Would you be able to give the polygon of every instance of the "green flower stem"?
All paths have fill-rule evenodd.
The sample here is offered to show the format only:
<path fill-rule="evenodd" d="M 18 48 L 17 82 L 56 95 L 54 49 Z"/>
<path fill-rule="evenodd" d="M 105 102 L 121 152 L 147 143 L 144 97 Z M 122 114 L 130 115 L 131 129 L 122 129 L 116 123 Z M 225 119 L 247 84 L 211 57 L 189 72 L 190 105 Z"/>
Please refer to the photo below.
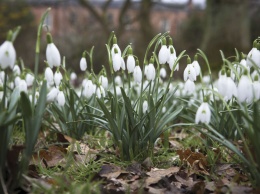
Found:
<path fill-rule="evenodd" d="M 51 9 L 52 8 L 48 8 L 42 16 L 40 22 L 39 26 L 38 27 L 37 37 L 36 44 L 35 55 L 35 59 L 34 76 L 35 77 L 34 80 L 33 84 L 32 101 L 33 106 L 35 103 L 35 98 L 36 86 L 38 74 L 39 62 L 40 46 L 42 30 L 43 25 L 44 21 L 48 14 Z M 34 112 L 34 109 L 33 110 Z"/>

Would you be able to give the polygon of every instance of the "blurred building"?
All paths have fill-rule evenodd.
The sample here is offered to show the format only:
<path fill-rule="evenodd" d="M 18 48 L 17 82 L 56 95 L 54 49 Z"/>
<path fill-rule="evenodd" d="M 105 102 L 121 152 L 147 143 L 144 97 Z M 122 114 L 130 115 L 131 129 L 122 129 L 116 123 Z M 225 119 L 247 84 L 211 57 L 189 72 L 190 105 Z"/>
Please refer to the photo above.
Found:
<path fill-rule="evenodd" d="M 99 25 L 94 15 L 89 12 L 90 11 L 81 5 L 78 0 L 28 0 L 36 19 L 36 22 L 39 23 L 40 17 L 48 7 L 51 7 L 52 9 L 45 21 L 46 24 L 54 36 L 58 36 L 77 32 L 80 33 L 86 29 L 96 27 L 94 26 Z M 150 18 L 152 26 L 153 26 L 156 32 L 164 32 L 169 31 L 172 35 L 176 34 L 180 25 L 188 16 L 192 10 L 203 10 L 203 6 L 193 4 L 191 0 L 186 3 L 172 3 L 169 1 L 165 2 L 159 1 L 154 1 Z M 138 20 L 135 19 L 140 10 L 140 1 L 132 1 L 130 7 L 124 15 L 123 22 L 127 23 L 125 27 L 127 31 L 136 31 L 139 27 Z M 119 25 L 120 11 L 124 2 L 125 1 L 111 1 L 104 17 L 109 22 L 111 31 Z M 102 8 L 106 1 L 100 0 L 91 0 L 91 4 L 97 12 L 102 12 Z"/>

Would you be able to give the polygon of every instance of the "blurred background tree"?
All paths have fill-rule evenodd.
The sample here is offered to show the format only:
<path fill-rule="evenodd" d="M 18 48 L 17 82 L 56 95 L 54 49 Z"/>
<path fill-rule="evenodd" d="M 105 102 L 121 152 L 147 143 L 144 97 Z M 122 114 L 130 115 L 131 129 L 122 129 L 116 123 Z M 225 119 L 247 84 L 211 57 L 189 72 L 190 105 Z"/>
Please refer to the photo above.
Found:
<path fill-rule="evenodd" d="M 31 11 L 31 7 L 25 1 L 21 0 L 14 1 L 4 0 L 0 0 L 0 42 L 5 41 L 7 33 L 10 29 L 13 29 L 18 26 L 22 26 L 20 33 L 14 43 L 17 53 L 17 57 L 22 57 L 26 65 L 32 67 L 34 60 L 34 54 L 36 34 L 36 26 L 34 23 L 34 17 Z"/>
<path fill-rule="evenodd" d="M 250 47 L 250 29 L 249 6 L 249 0 L 207 0 L 206 15 L 206 25 L 205 32 L 202 43 L 201 49 L 205 51 L 211 62 L 212 60 L 211 66 L 213 70 L 219 70 L 222 65 L 222 61 L 219 52 L 221 49 L 225 54 L 227 56 L 234 56 L 235 54 L 234 48 L 247 53 Z"/>

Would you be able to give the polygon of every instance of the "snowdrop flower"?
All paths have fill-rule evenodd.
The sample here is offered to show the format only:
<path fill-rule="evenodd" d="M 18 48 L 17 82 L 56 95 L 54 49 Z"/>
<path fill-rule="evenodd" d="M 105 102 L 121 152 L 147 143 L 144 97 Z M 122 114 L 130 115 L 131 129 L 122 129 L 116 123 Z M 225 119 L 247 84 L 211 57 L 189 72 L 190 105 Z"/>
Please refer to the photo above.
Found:
<path fill-rule="evenodd" d="M 103 87 L 102 86 L 98 86 L 100 87 L 97 87 L 96 92 L 96 94 L 98 98 L 105 97 L 105 91 Z"/>
<path fill-rule="evenodd" d="M 243 102 L 245 102 L 250 103 L 253 99 L 253 90 L 252 83 L 248 76 L 246 75 L 242 75 L 239 81 L 237 89 L 237 97 L 238 101 L 242 103 Z M 244 73 L 247 74 L 247 71 Z"/>
<path fill-rule="evenodd" d="M 32 74 L 28 73 L 27 72 L 25 79 L 28 87 L 32 86 L 33 85 L 34 77 Z"/>
<path fill-rule="evenodd" d="M 155 69 L 154 64 L 153 66 L 154 61 L 153 57 L 151 57 L 149 65 L 147 66 L 146 75 L 147 80 L 149 80 L 150 81 L 155 79 Z"/>
<path fill-rule="evenodd" d="M 258 71 L 254 70 L 251 74 L 252 81 L 253 80 L 257 77 L 255 76 L 259 77 L 259 75 Z"/>
<path fill-rule="evenodd" d="M 211 113 L 209 106 L 207 102 L 203 102 L 198 109 L 196 113 L 195 122 L 197 125 L 199 122 L 203 123 L 208 124 L 210 123 Z"/>
<path fill-rule="evenodd" d="M 108 88 L 108 81 L 107 77 L 106 77 L 102 75 L 99 77 L 99 82 L 105 90 L 106 89 Z"/>
<path fill-rule="evenodd" d="M 206 75 L 202 77 L 202 79 L 203 83 L 208 84 L 210 83 L 210 76 L 208 75 Z"/>
<path fill-rule="evenodd" d="M 75 82 L 77 78 L 77 74 L 74 72 L 73 71 L 70 75 L 70 82 Z"/>
<path fill-rule="evenodd" d="M 173 47 L 169 47 L 170 49 L 170 51 L 168 52 L 170 52 L 168 60 L 168 63 L 171 70 L 172 71 L 174 65 L 177 59 L 176 53 L 174 52 L 174 48 Z M 175 65 L 175 67 L 174 71 L 179 70 L 179 63 Z"/>
<path fill-rule="evenodd" d="M 134 71 L 135 65 L 135 60 L 132 54 L 132 50 L 131 46 L 128 50 L 127 66 L 128 73 L 132 73 Z"/>
<path fill-rule="evenodd" d="M 82 57 L 80 61 L 80 67 L 81 71 L 86 71 L 87 67 L 86 54 L 87 54 L 85 50 L 82 55 Z"/>
<path fill-rule="evenodd" d="M 146 99 L 143 103 L 143 113 L 145 113 L 148 109 L 148 103 Z"/>
<path fill-rule="evenodd" d="M 47 102 L 53 102 L 56 98 L 59 92 L 59 91 L 60 90 L 55 87 L 53 87 L 47 95 Z"/>
<path fill-rule="evenodd" d="M 164 79 L 164 77 L 165 79 L 167 75 L 166 70 L 163 66 L 160 70 L 160 77 Z"/>
<path fill-rule="evenodd" d="M 115 78 L 115 83 L 118 85 L 122 85 L 122 80 L 120 76 L 118 74 Z"/>
<path fill-rule="evenodd" d="M 59 51 L 55 45 L 52 40 L 52 37 L 50 33 L 47 33 L 47 42 L 48 44 L 46 50 L 46 57 L 49 67 L 52 68 L 55 66 L 57 67 L 60 66 L 61 62 L 61 57 Z"/>
<path fill-rule="evenodd" d="M 162 113 L 165 113 L 167 109 L 165 108 L 167 107 L 163 106 L 162 111 Z"/>
<path fill-rule="evenodd" d="M 21 79 L 18 86 L 20 93 L 23 92 L 27 93 L 27 85 L 26 81 L 22 79 L 22 81 Z"/>
<path fill-rule="evenodd" d="M 226 101 L 231 99 L 233 97 L 231 96 L 237 97 L 237 88 L 234 82 L 230 76 L 230 71 L 227 72 L 227 77 L 223 79 L 221 83 L 218 84 L 218 88 L 219 92 L 224 98 L 225 101 L 226 99 Z M 220 82 L 219 80 L 218 82 Z"/>
<path fill-rule="evenodd" d="M 116 72 L 116 71 L 120 70 L 121 65 L 122 63 L 122 59 L 116 48 L 114 49 L 115 51 L 115 53 L 112 59 L 113 67 L 114 71 Z"/>
<path fill-rule="evenodd" d="M 54 75 L 54 82 L 57 88 L 59 86 L 63 77 L 60 71 L 58 70 L 57 69 Z"/>
<path fill-rule="evenodd" d="M 260 98 L 260 83 L 258 79 L 259 79 L 258 76 L 256 76 L 253 82 L 253 90 L 254 98 L 255 100 L 259 100 Z"/>
<path fill-rule="evenodd" d="M 48 84 L 51 85 L 53 85 L 53 77 L 54 77 L 52 69 L 49 67 L 47 67 L 45 71 L 45 79 L 46 79 Z"/>
<path fill-rule="evenodd" d="M 114 34 L 113 41 L 113 45 L 111 51 L 112 59 L 113 59 L 116 53 L 115 54 L 115 50 L 116 48 L 117 52 L 121 58 L 121 50 L 118 45 L 117 43 L 117 39 L 115 35 Z"/>
<path fill-rule="evenodd" d="M 116 95 L 119 96 L 121 95 L 121 90 L 119 86 L 116 86 Z"/>
<path fill-rule="evenodd" d="M 189 79 L 187 79 L 187 81 L 186 81 L 184 86 L 184 90 L 188 96 L 189 95 L 190 95 L 194 93 L 195 91 L 195 83 Z"/>
<path fill-rule="evenodd" d="M 188 64 L 184 71 L 184 81 L 188 81 L 186 80 L 189 79 L 192 81 L 196 81 L 196 71 L 192 64 L 191 63 L 190 59 L 188 56 L 187 62 Z"/>
<path fill-rule="evenodd" d="M 158 59 L 160 64 L 165 64 L 167 61 L 169 57 L 169 53 L 166 45 L 166 38 L 162 38 L 162 44 L 161 48 L 159 52 Z"/>
<path fill-rule="evenodd" d="M 15 86 L 18 86 L 21 79 L 21 78 L 17 76 L 16 78 L 15 76 L 14 82 Z"/>
<path fill-rule="evenodd" d="M 254 64 L 258 66 L 259 68 L 260 66 L 260 52 L 257 47 L 258 47 L 258 44 L 256 40 L 255 40 L 253 44 L 253 48 L 250 51 L 247 56 L 247 65 L 250 67 L 254 66 Z"/>
<path fill-rule="evenodd" d="M 15 65 L 13 69 L 13 72 L 15 76 L 19 76 L 21 73 L 20 67 L 17 65 Z"/>
<path fill-rule="evenodd" d="M 15 65 L 16 57 L 16 52 L 13 45 L 12 40 L 11 42 L 12 37 L 12 33 L 10 30 L 7 37 L 7 39 L 0 47 L 0 66 L 2 70 L 6 69 L 8 67 L 12 69 L 13 69 L 14 65 Z"/>
<path fill-rule="evenodd" d="M 142 73 L 141 69 L 139 65 L 138 65 L 134 67 L 133 75 L 135 83 L 136 82 L 137 83 L 141 83 L 142 79 Z"/>
<path fill-rule="evenodd" d="M 56 98 L 57 102 L 59 106 L 64 106 L 65 104 L 65 96 L 63 92 L 64 91 L 59 91 Z"/>
<path fill-rule="evenodd" d="M 85 86 L 84 84 L 83 92 L 83 96 L 87 97 L 85 98 L 90 98 L 94 93 L 95 92 L 95 88 L 91 80 L 87 80 Z"/>
<path fill-rule="evenodd" d="M 194 58 L 194 62 L 193 60 L 192 65 L 194 67 L 196 74 L 197 77 L 200 73 L 201 69 L 199 64 L 197 60 L 197 53 Z"/>

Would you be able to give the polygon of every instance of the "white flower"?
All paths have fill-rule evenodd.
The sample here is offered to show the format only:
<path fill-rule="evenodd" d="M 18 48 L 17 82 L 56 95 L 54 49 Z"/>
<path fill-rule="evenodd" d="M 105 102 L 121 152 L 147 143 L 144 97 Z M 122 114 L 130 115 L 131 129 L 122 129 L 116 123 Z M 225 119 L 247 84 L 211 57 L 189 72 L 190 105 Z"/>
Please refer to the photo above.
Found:
<path fill-rule="evenodd" d="M 15 76 L 19 76 L 21 73 L 20 67 L 17 65 L 15 65 L 13 69 L 13 72 Z"/>
<path fill-rule="evenodd" d="M 108 88 L 108 81 L 107 77 L 106 77 L 102 75 L 99 77 L 99 82 L 105 90 L 106 89 Z"/>
<path fill-rule="evenodd" d="M 199 108 L 198 109 L 196 113 L 195 122 L 196 123 L 198 124 L 199 122 L 207 124 L 211 123 L 210 122 L 211 114 L 209 106 L 207 102 L 203 102 Z"/>
<path fill-rule="evenodd" d="M 226 74 L 221 75 L 220 73 L 219 78 L 217 82 L 217 87 L 219 94 L 223 96 L 224 98 L 226 91 L 226 78 L 227 80 Z"/>
<path fill-rule="evenodd" d="M 86 71 L 87 67 L 87 62 L 85 57 L 82 57 L 80 61 L 80 67 L 81 71 Z"/>
<path fill-rule="evenodd" d="M 184 81 L 188 81 L 186 80 L 189 79 L 192 81 L 196 81 L 196 72 L 192 64 L 188 64 L 184 71 L 184 75 L 183 73 L 184 77 Z"/>
<path fill-rule="evenodd" d="M 135 65 L 135 60 L 133 56 L 134 55 L 129 55 L 127 59 L 127 67 L 128 73 L 132 73 L 134 71 Z"/>
<path fill-rule="evenodd" d="M 0 71 L 0 79 L 4 84 L 5 80 L 5 72 L 4 71 Z M 8 76 L 6 77 L 8 78 Z M 9 79 L 7 79 L 7 80 L 8 80 Z"/>
<path fill-rule="evenodd" d="M 47 95 L 47 102 L 53 102 L 56 98 L 59 92 L 59 91 L 60 90 L 55 87 L 53 87 Z"/>
<path fill-rule="evenodd" d="M 121 50 L 118 45 L 119 44 L 113 44 L 111 51 L 112 59 L 113 59 L 116 53 L 115 52 L 115 48 L 117 51 L 117 55 L 118 53 L 121 58 Z"/>
<path fill-rule="evenodd" d="M 150 81 L 155 79 L 155 68 L 153 64 L 151 62 L 147 67 L 146 77 L 148 81 L 149 80 Z"/>
<path fill-rule="evenodd" d="M 121 62 L 122 59 L 120 55 L 118 54 L 120 53 L 116 53 L 112 59 L 113 64 L 113 68 L 115 72 L 119 70 L 120 70 L 121 65 L 122 61 Z"/>
<path fill-rule="evenodd" d="M 242 72 L 244 72 L 244 70 L 248 70 L 246 71 L 250 72 L 250 68 L 247 64 L 246 60 L 244 59 L 243 58 L 240 62 L 240 63 L 244 68 Z"/>
<path fill-rule="evenodd" d="M 119 86 L 116 86 L 115 90 L 116 88 L 116 95 L 119 96 L 121 95 L 121 90 Z"/>
<path fill-rule="evenodd" d="M 142 72 L 140 66 L 135 66 L 133 73 L 134 81 L 138 83 L 141 83 L 142 79 Z"/>
<path fill-rule="evenodd" d="M 202 79 L 203 83 L 208 84 L 210 83 L 210 76 L 208 75 L 206 75 L 202 77 Z"/>
<path fill-rule="evenodd" d="M 162 113 L 165 113 L 167 109 L 165 108 L 167 107 L 163 106 L 162 111 Z"/>
<path fill-rule="evenodd" d="M 160 64 L 165 64 L 167 61 L 169 57 L 169 52 L 166 45 L 162 45 L 160 51 L 159 52 L 158 59 Z"/>
<path fill-rule="evenodd" d="M 175 54 L 170 54 L 168 62 L 170 69 L 172 70 L 177 58 Z M 177 71 L 180 69 L 179 68 L 179 63 L 175 65 L 175 67 L 174 71 L 178 70 Z"/>
<path fill-rule="evenodd" d="M 54 75 L 54 82 L 57 87 L 59 86 L 63 77 L 60 71 L 56 71 Z"/>
<path fill-rule="evenodd" d="M 65 96 L 63 92 L 64 91 L 59 91 L 57 96 L 56 99 L 59 106 L 64 106 L 65 104 Z"/>
<path fill-rule="evenodd" d="M 17 76 L 17 78 L 16 76 L 14 82 L 15 86 L 19 86 L 19 81 L 20 83 L 21 78 Z"/>
<path fill-rule="evenodd" d="M 91 80 L 87 80 L 84 86 L 83 91 L 83 96 L 87 97 L 85 98 L 90 98 L 94 93 L 95 92 L 95 88 Z"/>
<path fill-rule="evenodd" d="M 190 95 L 194 93 L 195 91 L 195 83 L 189 79 L 187 79 L 187 81 L 186 81 L 184 86 L 184 90 L 188 96 L 189 95 Z"/>
<path fill-rule="evenodd" d="M 104 98 L 105 96 L 105 91 L 103 87 L 102 86 L 98 86 L 100 87 L 97 87 L 96 92 L 97 97 L 100 98 L 103 96 Z"/>
<path fill-rule="evenodd" d="M 237 95 L 237 90 L 236 86 L 234 82 L 231 78 L 232 77 L 227 77 L 226 79 L 225 88 L 224 86 L 225 93 L 224 98 L 226 101 L 231 99 L 233 95 L 235 98 Z"/>
<path fill-rule="evenodd" d="M 32 74 L 28 73 L 27 72 L 25 79 L 28 87 L 32 86 L 33 85 L 34 77 Z"/>
<path fill-rule="evenodd" d="M 54 77 L 52 69 L 49 67 L 47 67 L 45 71 L 45 79 L 46 79 L 48 84 L 51 85 L 53 85 L 53 77 Z"/>
<path fill-rule="evenodd" d="M 245 102 L 250 103 L 253 99 L 253 90 L 252 83 L 248 76 L 244 75 L 242 75 L 239 81 L 237 89 L 237 98 L 239 102 Z"/>
<path fill-rule="evenodd" d="M 200 66 L 197 60 L 194 60 L 192 63 L 193 68 L 194 67 L 196 74 L 197 77 L 200 73 L 200 69 L 201 70 Z"/>
<path fill-rule="evenodd" d="M 160 74 L 161 78 L 166 78 L 167 74 L 166 70 L 163 66 L 160 70 Z"/>
<path fill-rule="evenodd" d="M 70 75 L 70 81 L 72 82 L 76 81 L 77 77 L 77 74 L 74 72 L 73 71 Z"/>
<path fill-rule="evenodd" d="M 122 80 L 120 76 L 118 74 L 115 78 L 115 83 L 118 85 L 122 85 Z"/>
<path fill-rule="evenodd" d="M 143 113 L 145 113 L 148 109 L 148 103 L 146 99 L 143 103 Z"/>
<path fill-rule="evenodd" d="M 13 46 L 13 43 L 10 41 L 6 40 L 0 47 L 0 66 L 2 70 L 7 69 L 5 68 L 10 67 L 12 70 L 15 64 L 16 56 L 16 52 Z"/>
<path fill-rule="evenodd" d="M 61 57 L 59 51 L 55 45 L 54 43 L 50 43 L 47 45 L 46 52 L 46 57 L 48 64 L 51 67 L 49 68 L 53 68 L 55 65 L 56 67 L 60 66 L 61 62 Z"/>
<path fill-rule="evenodd" d="M 23 80 L 20 80 L 18 87 L 20 92 L 22 92 L 22 91 L 26 93 L 27 93 L 27 85 L 26 81 L 22 79 Z"/>
<path fill-rule="evenodd" d="M 121 58 L 121 65 L 120 65 L 123 70 L 125 70 L 125 62 L 122 56 Z"/>
<path fill-rule="evenodd" d="M 252 48 L 250 52 L 249 52 L 247 56 L 247 60 L 245 61 L 247 61 L 247 65 L 250 67 L 254 66 L 254 64 L 258 66 L 259 68 L 260 66 L 260 52 L 257 48 L 253 47 L 255 48 Z"/>

